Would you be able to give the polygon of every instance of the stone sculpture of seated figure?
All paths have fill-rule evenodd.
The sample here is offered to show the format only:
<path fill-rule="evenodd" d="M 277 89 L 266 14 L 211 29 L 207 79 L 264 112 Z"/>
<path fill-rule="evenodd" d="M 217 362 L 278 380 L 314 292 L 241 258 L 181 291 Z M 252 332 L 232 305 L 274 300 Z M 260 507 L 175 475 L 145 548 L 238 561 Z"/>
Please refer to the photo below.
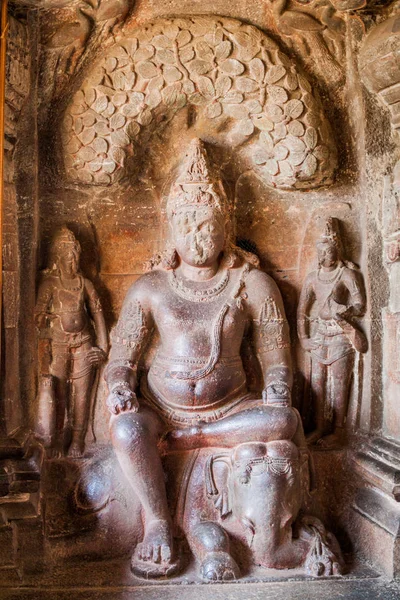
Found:
<path fill-rule="evenodd" d="M 112 416 L 110 423 L 112 442 L 122 470 L 142 505 L 144 537 L 135 549 L 132 559 L 133 573 L 147 577 L 171 575 L 179 570 L 179 554 L 176 549 L 161 457 L 165 454 L 203 452 L 207 460 L 191 464 L 191 483 L 184 493 L 187 508 L 185 520 L 177 525 L 185 531 L 191 550 L 200 564 L 200 573 L 205 579 L 218 580 L 236 579 L 240 576 L 239 566 L 232 555 L 227 527 L 207 507 L 213 504 L 207 497 L 221 498 L 218 488 L 218 461 L 230 471 L 228 480 L 231 508 L 218 507 L 222 516 L 229 512 L 253 529 L 251 545 L 254 561 L 267 567 L 290 568 L 306 565 L 315 574 L 337 572 L 339 564 L 321 524 L 300 526 L 295 535 L 293 525 L 301 508 L 302 477 L 308 470 L 308 457 L 298 412 L 290 407 L 292 377 L 288 326 L 280 293 L 274 281 L 255 266 L 256 259 L 233 245 L 227 197 L 201 142 L 194 140 L 185 159 L 180 175 L 172 187 L 167 208 L 174 247 L 152 271 L 139 278 L 128 291 L 113 337 L 112 351 L 106 373 L 109 395 L 107 401 Z M 263 372 L 264 392 L 257 397 L 248 392 L 240 351 L 244 335 L 250 335 Z M 158 335 L 156 354 L 137 395 L 137 364 L 150 335 L 155 331 Z"/>

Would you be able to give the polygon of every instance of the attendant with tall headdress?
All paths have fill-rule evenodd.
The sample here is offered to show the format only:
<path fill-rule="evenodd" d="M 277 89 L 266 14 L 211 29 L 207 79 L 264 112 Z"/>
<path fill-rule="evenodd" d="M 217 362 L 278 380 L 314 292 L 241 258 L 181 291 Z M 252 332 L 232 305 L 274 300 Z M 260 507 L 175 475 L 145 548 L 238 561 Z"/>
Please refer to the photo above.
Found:
<path fill-rule="evenodd" d="M 62 455 L 67 444 L 68 454 L 73 457 L 83 456 L 85 446 L 85 439 L 89 423 L 94 369 L 106 359 L 108 348 L 107 331 L 99 297 L 91 281 L 83 277 L 79 269 L 79 263 L 81 248 L 73 233 L 66 227 L 62 227 L 54 238 L 50 252 L 50 267 L 44 273 L 39 286 L 35 314 L 36 322 L 41 338 L 47 340 L 50 362 L 47 373 L 42 372 L 55 390 L 55 409 L 54 430 L 49 436 L 49 454 L 57 457 Z M 70 429 L 71 439 L 67 441 L 65 431 Z M 96 337 L 97 346 L 93 343 Z"/>
<path fill-rule="evenodd" d="M 366 352 L 366 337 L 355 325 L 352 319 L 362 315 L 365 309 L 365 293 L 361 275 L 354 264 L 343 259 L 343 250 L 338 221 L 330 217 L 326 222 L 323 233 L 317 241 L 318 269 L 309 274 L 303 286 L 298 307 L 298 335 L 303 349 L 311 353 L 312 366 L 311 387 L 314 403 L 316 429 L 306 437 L 309 444 L 317 443 L 320 447 L 328 449 L 338 447 L 344 442 L 344 429 L 348 405 L 350 387 L 356 351 Z"/>

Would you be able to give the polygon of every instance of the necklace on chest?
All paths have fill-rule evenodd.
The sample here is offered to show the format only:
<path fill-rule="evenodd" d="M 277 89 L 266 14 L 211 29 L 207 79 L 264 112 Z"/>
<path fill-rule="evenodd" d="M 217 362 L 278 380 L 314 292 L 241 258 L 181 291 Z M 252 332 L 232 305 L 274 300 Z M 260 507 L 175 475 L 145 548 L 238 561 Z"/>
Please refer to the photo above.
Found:
<path fill-rule="evenodd" d="M 63 279 L 60 274 L 60 281 L 62 286 L 64 290 L 71 291 L 80 291 L 82 288 L 83 281 L 81 276 L 78 275 L 77 278 L 71 279 L 73 280 Z"/>
<path fill-rule="evenodd" d="M 211 302 L 217 298 L 227 287 L 230 279 L 230 270 L 224 270 L 221 277 L 210 285 L 210 281 L 202 282 L 192 282 L 189 284 L 182 278 L 178 276 L 175 270 L 172 270 L 169 274 L 169 282 L 171 287 L 177 295 L 184 299 L 192 302 L 203 303 Z"/>
<path fill-rule="evenodd" d="M 318 280 L 322 283 L 335 283 L 339 278 L 343 270 L 343 266 L 344 265 L 340 264 L 334 270 L 334 271 L 325 272 L 320 268 L 317 272 L 317 276 Z"/>

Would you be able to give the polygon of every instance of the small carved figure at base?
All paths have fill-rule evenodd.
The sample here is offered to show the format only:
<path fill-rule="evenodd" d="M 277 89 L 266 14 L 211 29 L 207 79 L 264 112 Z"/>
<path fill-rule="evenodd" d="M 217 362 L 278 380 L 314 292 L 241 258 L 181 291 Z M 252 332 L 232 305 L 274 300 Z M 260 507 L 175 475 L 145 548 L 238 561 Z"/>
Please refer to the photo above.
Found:
<path fill-rule="evenodd" d="M 362 277 L 353 264 L 342 259 L 343 250 L 337 220 L 329 217 L 322 237 L 317 241 L 318 269 L 308 275 L 302 289 L 298 309 L 298 334 L 302 348 L 311 354 L 311 390 L 314 404 L 316 428 L 306 438 L 309 445 L 316 445 L 321 449 L 331 450 L 341 448 L 345 441 L 345 424 L 348 406 L 350 389 L 354 368 L 356 352 L 367 352 L 367 342 L 365 336 L 353 323 L 353 318 L 363 315 L 365 308 L 365 293 Z M 312 316 L 316 309 L 316 317 Z"/>
<path fill-rule="evenodd" d="M 85 439 L 89 423 L 92 395 L 96 390 L 93 377 L 95 369 L 105 360 L 108 350 L 107 331 L 99 298 L 91 282 L 83 277 L 79 270 L 80 245 L 71 231 L 64 226 L 56 235 L 51 250 L 51 264 L 49 269 L 44 272 L 39 288 L 35 316 L 41 343 L 46 342 L 40 367 L 42 375 L 50 374 L 54 383 L 55 402 L 43 410 L 54 413 L 52 424 L 48 421 L 48 434 L 51 438 L 51 443 L 48 448 L 48 457 L 58 458 L 64 454 L 66 440 L 65 433 L 69 430 L 71 437 L 67 455 L 75 459 L 84 455 Z M 92 324 L 94 324 L 98 346 L 94 346 L 92 340 Z"/>
<path fill-rule="evenodd" d="M 324 576 L 341 575 L 344 571 L 344 563 L 339 546 L 336 539 L 331 533 L 327 532 L 322 524 L 318 519 L 309 516 L 302 519 L 300 536 L 307 538 L 310 547 L 305 564 L 305 569 L 308 574 L 315 577 Z"/>

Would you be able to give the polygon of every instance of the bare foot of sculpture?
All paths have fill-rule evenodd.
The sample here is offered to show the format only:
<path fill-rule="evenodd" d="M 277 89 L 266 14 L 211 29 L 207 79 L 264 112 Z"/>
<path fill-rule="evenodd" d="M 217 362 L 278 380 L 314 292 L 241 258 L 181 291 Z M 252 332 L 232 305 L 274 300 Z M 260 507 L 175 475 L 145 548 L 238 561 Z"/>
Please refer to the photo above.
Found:
<path fill-rule="evenodd" d="M 176 574 L 180 566 L 179 561 L 174 559 L 173 552 L 173 541 L 170 523 L 165 520 L 152 520 L 146 527 L 145 535 L 143 541 L 137 545 L 131 563 L 132 570 L 134 574 L 140 577 L 148 579 L 153 578 L 168 577 Z"/>
<path fill-rule="evenodd" d="M 46 455 L 48 459 L 58 459 L 62 458 L 63 454 L 63 439 L 61 438 L 57 438 L 53 443 L 51 446 L 46 449 Z"/>
<path fill-rule="evenodd" d="M 67 453 L 68 457 L 75 458 L 80 458 L 82 457 L 84 452 L 83 445 L 78 441 L 72 441 Z"/>
<path fill-rule="evenodd" d="M 48 448 L 46 451 L 46 455 L 48 459 L 59 459 L 61 458 L 63 454 L 61 449 L 58 447 L 51 447 L 53 448 Z"/>
<path fill-rule="evenodd" d="M 306 439 L 307 445 L 313 445 L 317 443 L 321 439 L 323 435 L 323 431 L 321 429 L 317 429 L 312 432 L 306 436 Z"/>
<path fill-rule="evenodd" d="M 240 572 L 237 564 L 228 552 L 220 551 L 218 552 L 209 552 L 205 557 L 200 567 L 200 574 L 203 579 L 207 581 L 230 581 L 238 579 L 240 576 Z"/>
<path fill-rule="evenodd" d="M 320 449 L 327 450 L 332 450 L 341 448 L 343 444 L 343 436 L 335 431 L 335 432 L 329 435 L 322 437 L 318 440 L 317 445 Z"/>

